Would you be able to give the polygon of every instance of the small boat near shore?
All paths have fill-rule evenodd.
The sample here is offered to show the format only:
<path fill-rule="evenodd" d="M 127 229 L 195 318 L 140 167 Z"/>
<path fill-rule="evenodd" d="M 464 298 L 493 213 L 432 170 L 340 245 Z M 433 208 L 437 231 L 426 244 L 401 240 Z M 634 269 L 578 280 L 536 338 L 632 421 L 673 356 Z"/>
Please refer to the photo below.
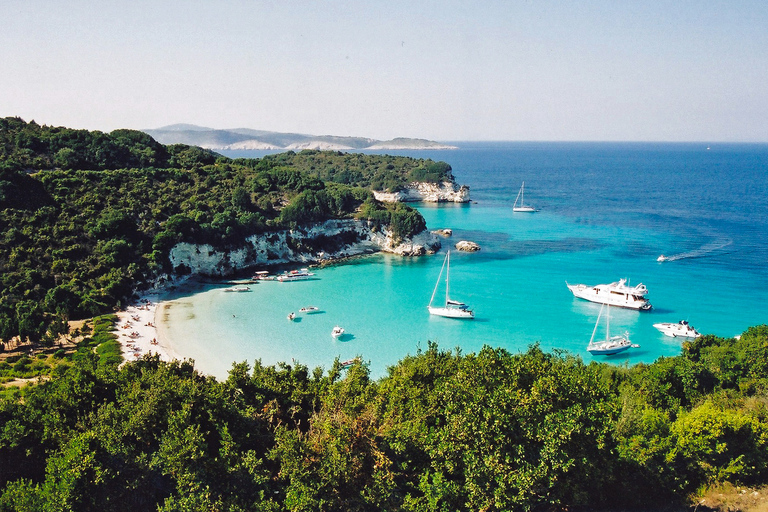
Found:
<path fill-rule="evenodd" d="M 358 362 L 362 359 L 359 357 L 355 357 L 355 358 L 340 362 L 341 367 L 342 369 L 346 369 L 350 367 L 357 362 Z"/>
<path fill-rule="evenodd" d="M 225 292 L 248 292 L 250 291 L 250 287 L 246 286 L 237 286 L 233 287 L 230 287 L 223 290 Z"/>
<path fill-rule="evenodd" d="M 592 286 L 581 284 L 565 284 L 575 297 L 584 299 L 593 302 L 631 309 L 646 311 L 652 308 L 651 304 L 645 296 L 648 292 L 646 286 L 641 283 L 632 287 L 628 286 L 626 278 L 619 281 L 608 284 L 600 284 Z"/>
<path fill-rule="evenodd" d="M 296 314 L 293 312 L 291 312 L 287 317 L 288 320 L 290 321 L 294 321 L 296 317 Z"/>
<path fill-rule="evenodd" d="M 628 331 L 621 335 L 610 336 L 610 305 L 607 305 L 606 320 L 606 328 L 605 339 L 601 341 L 594 341 L 595 336 L 603 311 L 606 306 L 605 303 L 601 308 L 589 343 L 586 350 L 593 355 L 611 355 L 620 353 L 630 348 L 637 348 L 640 346 L 631 343 Z"/>
<path fill-rule="evenodd" d="M 341 337 L 344 333 L 345 331 L 342 327 L 338 326 L 335 326 L 332 330 L 332 334 L 331 332 L 332 337 L 337 338 Z"/>
<path fill-rule="evenodd" d="M 677 323 L 657 323 L 652 325 L 665 335 L 671 337 L 697 338 L 702 335 L 685 320 L 682 320 Z"/>
<path fill-rule="evenodd" d="M 314 306 L 307 306 L 299 309 L 299 313 L 310 314 L 311 314 L 315 313 L 319 311 L 319 308 Z"/>

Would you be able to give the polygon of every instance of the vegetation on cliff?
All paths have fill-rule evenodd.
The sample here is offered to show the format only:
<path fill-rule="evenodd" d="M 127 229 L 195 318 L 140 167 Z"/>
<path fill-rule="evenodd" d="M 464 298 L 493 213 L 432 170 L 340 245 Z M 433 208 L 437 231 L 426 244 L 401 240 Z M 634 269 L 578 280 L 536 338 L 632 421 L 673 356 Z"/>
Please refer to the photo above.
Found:
<path fill-rule="evenodd" d="M 313 152 L 279 155 L 264 159 L 232 160 L 191 146 L 162 146 L 141 131 L 117 130 L 109 134 L 41 126 L 12 117 L 0 120 L 0 343 L 14 337 L 49 342 L 66 328 L 66 320 L 107 312 L 124 301 L 137 285 L 172 271 L 167 255 L 177 242 L 208 243 L 216 247 L 234 247 L 244 244 L 246 236 L 335 218 L 358 217 L 392 229 L 396 237 L 407 237 L 424 229 L 424 220 L 417 211 L 404 205 L 385 205 L 376 201 L 364 186 L 385 171 L 387 176 L 409 176 L 423 171 L 428 162 L 412 159 Z M 352 181 L 338 178 L 351 170 L 368 178 Z M 345 167 L 347 159 L 356 163 Z"/>
<path fill-rule="evenodd" d="M 575 507 L 648 510 L 683 504 L 688 494 L 723 480 L 744 486 L 768 481 L 768 325 L 749 329 L 739 340 L 706 336 L 686 344 L 683 355 L 629 368 L 582 361 L 566 354 L 547 354 L 535 346 L 520 355 L 486 347 L 476 354 L 441 351 L 436 345 L 391 367 L 386 377 L 373 382 L 360 362 L 344 371 L 337 362 L 328 372 L 295 365 L 235 364 L 224 383 L 197 373 L 190 362 L 163 363 L 150 356 L 119 369 L 86 353 L 54 374 L 50 381 L 16 392 L 0 402 L 0 510 L 346 510 L 555 510 Z"/>

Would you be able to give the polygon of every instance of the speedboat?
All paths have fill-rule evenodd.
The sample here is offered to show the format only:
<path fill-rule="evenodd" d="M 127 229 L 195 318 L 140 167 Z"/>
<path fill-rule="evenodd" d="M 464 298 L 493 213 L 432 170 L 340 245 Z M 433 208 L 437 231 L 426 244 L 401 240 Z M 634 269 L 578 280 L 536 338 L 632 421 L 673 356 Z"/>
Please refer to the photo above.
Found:
<path fill-rule="evenodd" d="M 337 338 L 338 338 L 343 335 L 345 331 L 344 330 L 343 328 L 339 326 L 335 326 L 332 331 L 332 337 Z"/>
<path fill-rule="evenodd" d="M 305 268 L 299 270 L 295 270 L 279 275 L 276 279 L 281 282 L 288 282 L 293 281 L 304 280 L 312 278 L 315 274 L 310 272 Z"/>
<path fill-rule="evenodd" d="M 306 306 L 308 307 L 303 307 L 299 309 L 299 312 L 302 313 L 310 314 L 319 311 L 319 308 L 314 306 Z"/>
<path fill-rule="evenodd" d="M 667 336 L 674 337 L 697 338 L 702 335 L 685 320 L 682 320 L 677 323 L 661 323 L 653 324 L 654 327 Z"/>
<path fill-rule="evenodd" d="M 296 316 L 294 312 L 291 312 L 287 317 L 289 321 L 294 321 L 294 320 Z"/>
<path fill-rule="evenodd" d="M 594 302 L 613 306 L 639 310 L 649 310 L 653 307 L 645 296 L 648 292 L 647 288 L 641 283 L 632 287 L 628 286 L 626 278 L 619 281 L 608 284 L 600 284 L 592 286 L 581 284 L 570 285 L 566 282 L 568 289 L 572 292 L 574 296 L 580 298 Z"/>
<path fill-rule="evenodd" d="M 667 259 L 669 258 L 662 254 L 657 259 L 658 262 L 663 262 L 669 260 Z"/>

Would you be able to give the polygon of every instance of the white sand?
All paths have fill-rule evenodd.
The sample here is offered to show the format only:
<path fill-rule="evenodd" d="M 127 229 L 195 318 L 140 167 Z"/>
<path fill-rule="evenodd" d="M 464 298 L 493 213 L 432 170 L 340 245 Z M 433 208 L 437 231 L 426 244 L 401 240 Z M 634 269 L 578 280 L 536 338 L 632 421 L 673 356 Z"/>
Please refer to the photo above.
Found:
<path fill-rule="evenodd" d="M 161 304 L 157 302 L 157 296 L 149 296 L 141 299 L 137 304 L 129 306 L 126 310 L 117 313 L 118 318 L 117 329 L 118 338 L 122 346 L 123 355 L 126 361 L 135 360 L 146 354 L 158 354 L 161 360 L 168 361 L 175 359 L 180 359 L 171 347 L 169 341 L 160 336 L 157 328 L 156 317 L 157 309 Z"/>

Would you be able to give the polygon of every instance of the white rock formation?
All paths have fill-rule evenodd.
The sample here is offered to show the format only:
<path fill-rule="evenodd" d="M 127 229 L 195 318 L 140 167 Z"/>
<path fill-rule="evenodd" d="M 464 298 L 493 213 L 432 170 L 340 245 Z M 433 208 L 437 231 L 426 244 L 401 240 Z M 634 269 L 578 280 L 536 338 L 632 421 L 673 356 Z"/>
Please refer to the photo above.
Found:
<path fill-rule="evenodd" d="M 465 185 L 460 186 L 454 182 L 446 181 L 439 184 L 420 182 L 415 182 L 411 183 L 403 190 L 396 192 L 373 191 L 375 198 L 380 201 L 387 202 L 451 202 L 464 203 L 470 201 L 470 196 L 469 187 Z"/>
<path fill-rule="evenodd" d="M 413 256 L 433 253 L 439 249 L 441 244 L 437 236 L 425 230 L 410 239 L 397 241 L 389 230 L 374 230 L 374 225 L 365 221 L 353 220 L 330 220 L 306 229 L 286 230 L 255 235 L 247 238 L 245 247 L 230 251 L 216 250 L 211 246 L 186 243 L 179 243 L 170 250 L 169 259 L 174 269 L 192 273 L 214 276 L 225 276 L 233 274 L 236 270 L 251 266 L 277 264 L 294 262 L 309 263 L 381 251 L 407 256 Z M 336 247 L 331 252 L 328 247 Z"/>
<path fill-rule="evenodd" d="M 306 141 L 308 142 L 293 143 L 285 147 L 286 150 L 302 150 L 306 149 L 313 150 L 326 150 L 341 151 L 354 149 L 353 147 L 345 145 L 319 140 Z"/>
<path fill-rule="evenodd" d="M 222 148 L 211 148 L 214 149 L 243 150 L 270 150 L 281 149 L 280 147 L 254 139 L 251 139 L 231 144 Z"/>
<path fill-rule="evenodd" d="M 461 241 L 455 244 L 456 249 L 460 251 L 471 252 L 479 251 L 481 248 L 477 243 L 469 241 Z"/>

